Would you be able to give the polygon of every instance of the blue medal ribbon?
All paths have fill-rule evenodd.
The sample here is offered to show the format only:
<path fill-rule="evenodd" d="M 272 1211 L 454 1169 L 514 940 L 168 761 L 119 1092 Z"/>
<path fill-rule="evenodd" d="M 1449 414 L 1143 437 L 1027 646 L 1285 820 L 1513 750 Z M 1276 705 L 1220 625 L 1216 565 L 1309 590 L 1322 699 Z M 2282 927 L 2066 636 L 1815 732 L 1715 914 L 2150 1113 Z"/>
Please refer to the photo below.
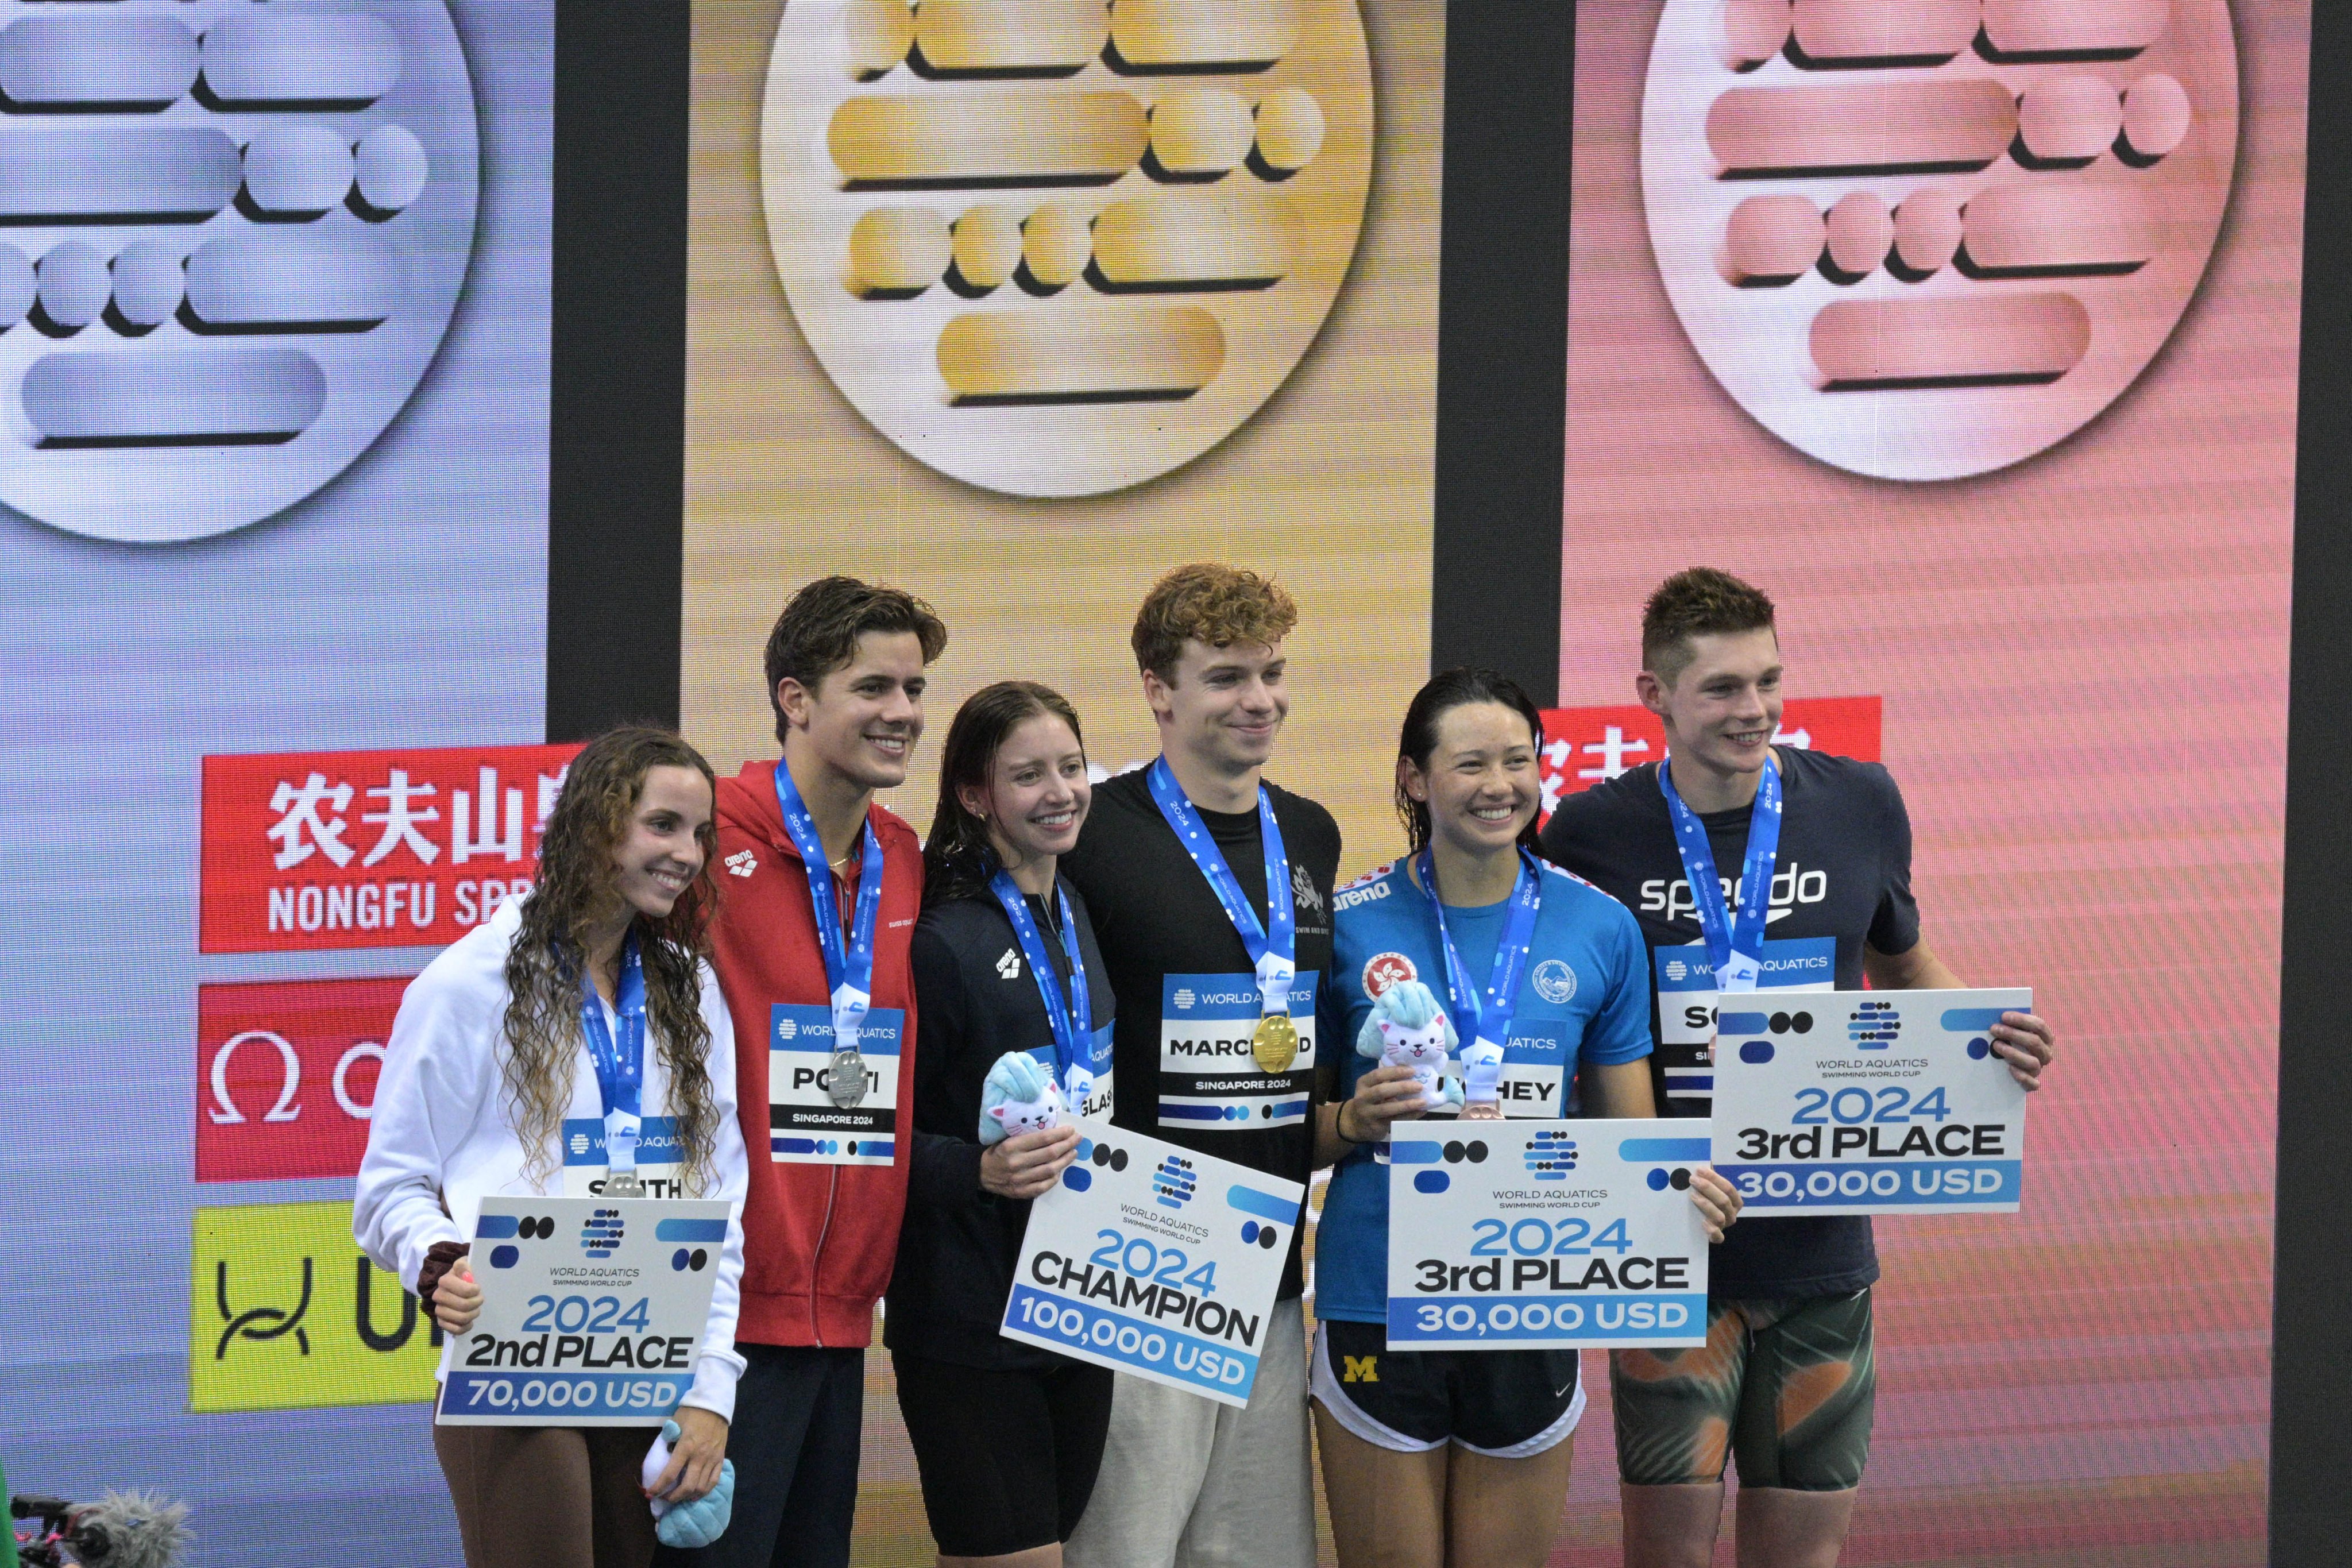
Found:
<path fill-rule="evenodd" d="M 1496 952 L 1488 980 L 1483 992 L 1472 985 L 1451 936 L 1435 878 L 1433 853 L 1424 847 L 1418 867 L 1422 889 L 1434 914 L 1446 983 L 1455 1019 L 1471 1021 L 1473 1041 L 1488 1043 L 1499 1050 L 1507 1042 L 1541 901 L 1540 871 L 1526 850 L 1519 850 L 1520 864 L 1511 898 L 1511 909 L 1505 934 Z"/>
<path fill-rule="evenodd" d="M 641 1128 L 644 1047 L 646 1026 L 646 985 L 637 935 L 633 928 L 625 938 L 615 993 L 621 1038 L 616 1042 L 604 1016 L 604 1006 L 586 964 L 583 963 L 581 1012 L 583 1028 L 598 1079 L 606 1130 L 605 1143 L 608 1168 L 614 1173 L 634 1172 Z"/>
<path fill-rule="evenodd" d="M 1661 763 L 1657 773 L 1719 993 L 1754 991 L 1759 983 L 1771 885 L 1783 813 L 1777 759 L 1768 757 L 1752 808 L 1736 917 L 1727 908 L 1706 826 L 1681 798 L 1670 778 L 1670 762 Z"/>
<path fill-rule="evenodd" d="M 1153 762 L 1147 777 L 1155 804 L 1211 888 L 1252 959 L 1265 1016 L 1290 1013 L 1290 989 L 1297 973 L 1295 914 L 1286 851 L 1267 788 L 1261 783 L 1257 796 L 1269 912 L 1264 922 L 1245 896 L 1198 813 L 1162 757 Z"/>
<path fill-rule="evenodd" d="M 1062 946 L 1069 963 L 1071 984 L 1067 1006 L 1046 944 L 1023 893 L 1008 871 L 998 870 L 989 885 L 1008 916 L 1023 955 L 1034 975 L 1048 1017 L 1063 1089 L 1075 1114 L 1092 1089 L 1091 1053 L 1091 1015 L 1088 982 L 1066 892 L 1056 883 Z"/>
<path fill-rule="evenodd" d="M 859 888 L 851 929 L 845 942 L 837 896 L 827 857 L 813 819 L 782 759 L 774 767 L 774 783 L 784 826 L 803 864 L 829 988 L 836 1054 L 857 1051 L 864 1019 L 870 1007 L 876 956 L 876 935 L 884 874 L 882 848 L 870 823 L 861 825 L 864 839 Z"/>

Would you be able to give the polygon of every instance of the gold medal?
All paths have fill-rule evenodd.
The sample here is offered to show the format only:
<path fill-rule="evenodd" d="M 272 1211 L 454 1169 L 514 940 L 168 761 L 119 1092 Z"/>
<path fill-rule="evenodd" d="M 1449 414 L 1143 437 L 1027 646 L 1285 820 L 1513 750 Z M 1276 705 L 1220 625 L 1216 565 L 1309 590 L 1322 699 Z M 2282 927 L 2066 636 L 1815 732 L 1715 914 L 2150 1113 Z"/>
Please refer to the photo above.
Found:
<path fill-rule="evenodd" d="M 1289 1071 L 1297 1056 L 1298 1036 L 1294 1021 L 1286 1014 L 1267 1014 L 1261 1017 L 1253 1032 L 1252 1047 L 1254 1058 L 1262 1069 L 1269 1075 L 1282 1075 Z"/>

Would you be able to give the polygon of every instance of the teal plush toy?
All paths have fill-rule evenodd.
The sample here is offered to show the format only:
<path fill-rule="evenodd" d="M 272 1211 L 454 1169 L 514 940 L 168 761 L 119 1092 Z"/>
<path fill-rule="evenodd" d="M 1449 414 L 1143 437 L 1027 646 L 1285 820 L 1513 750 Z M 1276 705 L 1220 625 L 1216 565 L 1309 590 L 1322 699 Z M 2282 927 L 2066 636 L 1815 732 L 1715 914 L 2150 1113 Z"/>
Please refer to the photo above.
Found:
<path fill-rule="evenodd" d="M 1457 1085 L 1442 1075 L 1448 1055 L 1458 1046 L 1458 1034 L 1426 984 L 1415 979 L 1394 983 L 1381 994 L 1358 1034 L 1356 1052 L 1365 1058 L 1411 1068 L 1423 1091 L 1424 1106 L 1432 1110 L 1445 1103 L 1460 1103 L 1463 1096 Z"/>
<path fill-rule="evenodd" d="M 1066 1107 L 1052 1075 L 1028 1053 L 1008 1052 L 998 1059 L 984 1080 L 977 1138 L 984 1147 L 1016 1133 L 1045 1131 L 1063 1124 Z"/>
<path fill-rule="evenodd" d="M 675 1503 L 657 1498 L 650 1500 L 659 1543 L 676 1549 L 693 1549 L 709 1545 L 724 1534 L 731 1519 L 731 1503 L 736 1474 L 731 1460 L 723 1460 L 719 1479 L 705 1496 L 688 1503 Z M 665 1420 L 660 1435 L 650 1447 L 641 1471 L 643 1484 L 651 1487 L 669 1463 L 672 1444 L 680 1436 L 680 1428 L 674 1420 Z"/>

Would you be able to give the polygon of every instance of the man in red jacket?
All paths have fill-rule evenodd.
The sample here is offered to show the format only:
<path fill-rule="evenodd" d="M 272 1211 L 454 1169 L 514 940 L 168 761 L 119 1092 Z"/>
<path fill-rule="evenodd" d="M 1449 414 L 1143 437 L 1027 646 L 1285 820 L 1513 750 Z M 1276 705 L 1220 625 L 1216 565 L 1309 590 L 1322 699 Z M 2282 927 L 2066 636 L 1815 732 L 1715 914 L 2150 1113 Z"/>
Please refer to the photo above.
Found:
<path fill-rule="evenodd" d="M 910 826 L 872 801 L 873 791 L 901 784 L 922 726 L 925 668 L 945 648 L 947 630 L 927 604 L 898 590 L 836 576 L 808 584 L 789 602 L 766 644 L 766 676 L 783 757 L 750 764 L 718 787 L 717 812 L 726 891 L 711 957 L 735 1024 L 739 1095 L 752 1170 L 743 1216 L 746 1258 L 737 1347 L 746 1359 L 730 1444 L 737 1476 L 731 1526 L 711 1547 L 663 1553 L 658 1562 L 705 1568 L 846 1568 L 858 1477 L 865 1349 L 895 1258 L 908 1178 L 908 1140 L 898 1116 L 900 1085 L 911 1084 L 915 1023 L 908 951 L 920 900 L 921 848 Z"/>

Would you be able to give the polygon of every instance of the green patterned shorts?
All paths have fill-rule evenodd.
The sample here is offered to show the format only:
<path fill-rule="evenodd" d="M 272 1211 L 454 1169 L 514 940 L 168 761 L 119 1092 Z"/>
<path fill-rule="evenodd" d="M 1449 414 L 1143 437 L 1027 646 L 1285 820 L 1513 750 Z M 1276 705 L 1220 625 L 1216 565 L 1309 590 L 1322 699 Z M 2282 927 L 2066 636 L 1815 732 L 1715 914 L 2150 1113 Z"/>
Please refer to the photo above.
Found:
<path fill-rule="evenodd" d="M 1875 1410 L 1871 1290 L 1846 1296 L 1789 1300 L 1711 1300 L 1706 1345 L 1676 1350 L 1621 1350 L 1612 1352 L 1612 1387 L 1621 1479 L 1628 1485 L 1674 1485 L 1720 1481 L 1727 1455 L 1735 1460 L 1742 1486 L 1803 1490 L 1843 1490 L 1858 1486 L 1866 1461 Z"/>

